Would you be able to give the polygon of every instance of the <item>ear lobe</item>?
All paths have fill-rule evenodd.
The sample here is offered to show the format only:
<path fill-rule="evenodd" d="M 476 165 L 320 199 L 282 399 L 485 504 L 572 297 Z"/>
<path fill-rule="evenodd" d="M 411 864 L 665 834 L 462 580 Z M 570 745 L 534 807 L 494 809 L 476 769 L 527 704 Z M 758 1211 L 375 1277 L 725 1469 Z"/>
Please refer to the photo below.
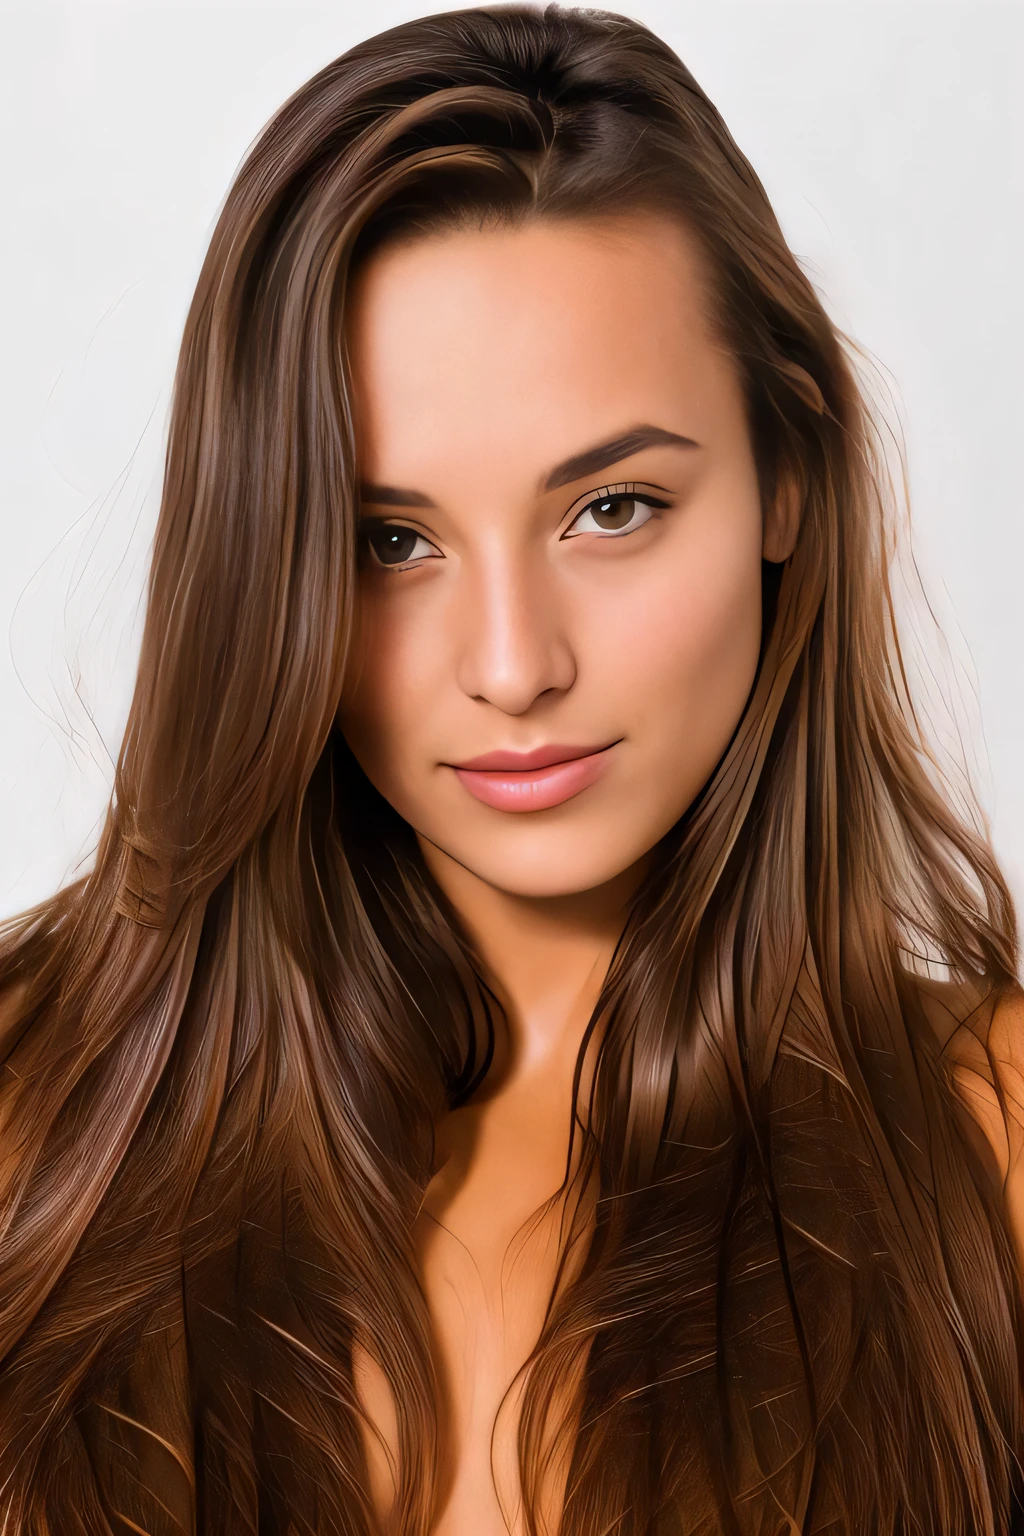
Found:
<path fill-rule="evenodd" d="M 764 508 L 762 558 L 770 563 L 780 563 L 786 560 L 793 551 L 799 531 L 803 499 L 803 490 L 798 477 L 788 470 L 782 470 L 779 475 L 772 501 Z"/>

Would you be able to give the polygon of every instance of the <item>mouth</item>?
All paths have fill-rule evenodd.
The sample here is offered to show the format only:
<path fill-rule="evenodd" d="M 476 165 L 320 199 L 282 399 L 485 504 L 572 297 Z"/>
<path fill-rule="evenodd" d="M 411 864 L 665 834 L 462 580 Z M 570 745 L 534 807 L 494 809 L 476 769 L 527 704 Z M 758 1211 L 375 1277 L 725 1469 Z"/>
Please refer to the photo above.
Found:
<path fill-rule="evenodd" d="M 600 746 L 577 747 L 551 744 L 526 752 L 493 751 L 459 764 L 450 764 L 463 786 L 479 801 L 495 809 L 518 812 L 548 809 L 573 797 L 597 781 L 605 771 L 611 750 L 618 742 L 614 741 Z"/>

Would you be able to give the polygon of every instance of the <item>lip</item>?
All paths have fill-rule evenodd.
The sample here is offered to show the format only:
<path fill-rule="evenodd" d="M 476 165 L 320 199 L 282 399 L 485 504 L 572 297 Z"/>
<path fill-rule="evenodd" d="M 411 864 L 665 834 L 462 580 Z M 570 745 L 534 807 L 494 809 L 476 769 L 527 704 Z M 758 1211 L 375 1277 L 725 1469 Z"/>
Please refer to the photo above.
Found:
<path fill-rule="evenodd" d="M 581 747 L 552 744 L 524 752 L 494 751 L 451 766 L 462 784 L 477 800 L 495 809 L 517 812 L 547 809 L 566 801 L 597 781 L 605 771 L 611 749 L 617 742 L 595 747 Z"/>
<path fill-rule="evenodd" d="M 606 750 L 615 743 L 606 742 L 598 746 L 571 746 L 560 744 L 547 744 L 525 752 L 495 750 L 462 762 L 450 765 L 457 770 L 480 771 L 510 770 L 516 772 L 533 770 L 582 759 Z"/>

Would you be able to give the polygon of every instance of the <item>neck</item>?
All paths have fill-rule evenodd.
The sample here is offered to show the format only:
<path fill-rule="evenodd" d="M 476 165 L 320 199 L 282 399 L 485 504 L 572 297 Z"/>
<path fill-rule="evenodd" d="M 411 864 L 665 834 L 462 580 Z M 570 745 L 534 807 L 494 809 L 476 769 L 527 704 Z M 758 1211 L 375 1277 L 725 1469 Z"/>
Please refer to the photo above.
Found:
<path fill-rule="evenodd" d="M 505 1012 L 505 1037 L 499 1040 L 492 1080 L 506 1081 L 550 1069 L 557 1057 L 573 1062 L 625 923 L 631 899 L 645 871 L 647 860 L 642 860 L 599 887 L 565 895 L 537 897 L 519 895 L 492 886 L 421 837 L 420 844 L 426 864 L 453 907 Z"/>

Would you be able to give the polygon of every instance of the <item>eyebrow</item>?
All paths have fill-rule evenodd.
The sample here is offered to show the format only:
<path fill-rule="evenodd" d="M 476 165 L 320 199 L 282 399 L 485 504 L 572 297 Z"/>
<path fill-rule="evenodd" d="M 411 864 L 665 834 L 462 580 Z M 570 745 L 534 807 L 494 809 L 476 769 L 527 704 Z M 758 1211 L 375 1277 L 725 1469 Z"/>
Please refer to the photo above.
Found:
<path fill-rule="evenodd" d="M 695 448 L 699 446 L 693 439 L 654 425 L 641 424 L 575 454 L 557 464 L 542 477 L 538 486 L 538 495 L 558 489 L 579 479 L 596 473 L 649 447 L 668 446 Z M 382 484 L 362 483 L 359 488 L 360 500 L 375 505 L 434 508 L 436 504 L 422 492 Z"/>

